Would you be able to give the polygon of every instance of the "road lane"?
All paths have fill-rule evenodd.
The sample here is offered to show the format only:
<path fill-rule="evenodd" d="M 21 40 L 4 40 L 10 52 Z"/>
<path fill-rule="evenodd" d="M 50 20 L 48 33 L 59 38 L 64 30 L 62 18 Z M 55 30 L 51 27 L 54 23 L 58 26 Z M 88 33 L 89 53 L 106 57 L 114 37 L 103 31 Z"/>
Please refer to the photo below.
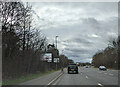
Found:
<path fill-rule="evenodd" d="M 116 73 L 112 74 L 112 70 L 102 71 L 101 71 L 97 69 L 91 68 L 89 68 L 83 71 L 83 73 L 87 75 L 92 79 L 90 80 L 94 80 L 92 81 L 96 80 L 100 83 L 106 85 L 117 85 L 118 83 L 118 74 L 117 70 Z M 102 72 L 100 73 L 97 72 Z"/>
<path fill-rule="evenodd" d="M 66 69 L 65 73 L 60 79 L 57 83 L 56 85 L 101 85 L 99 86 L 106 85 L 118 85 L 118 71 L 116 70 L 112 71 L 114 70 L 101 71 L 96 68 L 88 68 L 80 67 L 79 70 L 79 74 L 67 74 L 67 70 Z"/>
<path fill-rule="evenodd" d="M 81 73 L 77 74 L 69 74 L 65 73 L 62 77 L 62 78 L 58 84 L 59 85 L 83 85 L 87 84 L 94 85 L 94 84 L 97 85 L 97 84 L 94 83 L 96 82 L 94 82 L 90 80 L 88 79 L 90 78 L 87 78 L 83 75 L 79 74 Z"/>

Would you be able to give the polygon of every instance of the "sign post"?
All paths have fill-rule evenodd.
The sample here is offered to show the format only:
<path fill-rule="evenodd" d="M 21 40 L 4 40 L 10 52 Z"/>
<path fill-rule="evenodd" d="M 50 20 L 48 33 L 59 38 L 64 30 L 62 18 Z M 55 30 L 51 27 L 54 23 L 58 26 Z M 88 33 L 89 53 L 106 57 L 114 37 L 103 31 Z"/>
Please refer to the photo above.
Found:
<path fill-rule="evenodd" d="M 48 63 L 48 67 L 50 68 L 50 65 L 52 61 L 52 53 L 45 53 L 42 60 L 43 61 Z"/>
<path fill-rule="evenodd" d="M 56 63 L 56 71 L 57 69 L 57 63 L 59 62 L 59 58 L 54 58 L 54 63 Z"/>

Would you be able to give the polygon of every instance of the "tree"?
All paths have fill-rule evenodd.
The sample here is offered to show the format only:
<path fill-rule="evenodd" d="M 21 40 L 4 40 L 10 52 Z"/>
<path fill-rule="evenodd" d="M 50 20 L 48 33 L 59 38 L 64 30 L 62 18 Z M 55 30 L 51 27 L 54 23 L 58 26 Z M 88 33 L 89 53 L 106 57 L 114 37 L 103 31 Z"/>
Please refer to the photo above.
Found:
<path fill-rule="evenodd" d="M 108 47 L 107 47 L 103 50 L 101 52 L 97 52 L 93 57 L 92 61 L 92 65 L 93 63 L 95 67 L 100 67 L 98 66 L 103 65 L 109 68 L 116 68 L 117 70 L 118 66 L 119 62 L 118 64 L 119 60 L 119 53 L 120 55 L 119 50 L 119 46 L 120 48 L 119 41 L 120 41 L 119 38 L 119 36 L 117 40 L 113 39 L 112 41 L 109 41 L 109 43 Z"/>
<path fill-rule="evenodd" d="M 2 48 L 3 55 L 3 59 L 2 57 L 3 63 L 3 81 L 9 78 L 13 78 L 21 76 L 24 74 L 25 75 L 30 73 L 34 73 L 40 70 L 41 66 L 42 67 L 40 63 L 41 63 L 40 59 L 46 48 L 46 37 L 42 35 L 40 31 L 34 26 L 32 26 L 32 6 L 31 7 L 28 3 L 24 4 L 21 2 L 0 2 L 0 6 L 2 7 L 1 11 L 2 17 L 2 42 L 3 50 Z"/>

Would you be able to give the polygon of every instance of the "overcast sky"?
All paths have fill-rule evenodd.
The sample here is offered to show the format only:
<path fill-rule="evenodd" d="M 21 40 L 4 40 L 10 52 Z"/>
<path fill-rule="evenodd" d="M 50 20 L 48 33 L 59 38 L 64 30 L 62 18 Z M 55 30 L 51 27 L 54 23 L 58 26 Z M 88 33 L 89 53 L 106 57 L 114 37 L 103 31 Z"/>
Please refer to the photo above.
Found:
<path fill-rule="evenodd" d="M 101 50 L 107 47 L 108 45 L 109 40 L 112 40 L 113 38 L 117 38 L 118 32 L 118 5 L 117 7 L 118 3 L 116 2 L 88 2 L 63 2 L 43 2 L 45 3 L 39 2 L 32 2 L 31 4 L 33 7 L 33 9 L 38 16 L 39 17 L 34 16 L 35 22 L 34 22 L 37 26 L 47 38 L 49 43 L 55 43 L 55 37 L 56 35 L 59 36 L 58 39 L 58 48 L 61 55 L 62 50 L 64 50 L 63 52 L 68 58 L 72 59 L 76 62 L 90 62 L 92 58 L 93 55 L 99 50 Z"/>

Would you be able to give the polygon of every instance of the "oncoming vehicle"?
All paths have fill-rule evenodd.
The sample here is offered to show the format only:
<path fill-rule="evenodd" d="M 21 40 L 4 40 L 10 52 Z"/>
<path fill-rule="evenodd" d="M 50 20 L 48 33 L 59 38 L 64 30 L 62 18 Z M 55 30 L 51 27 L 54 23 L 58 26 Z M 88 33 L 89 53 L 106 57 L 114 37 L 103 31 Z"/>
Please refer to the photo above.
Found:
<path fill-rule="evenodd" d="M 107 70 L 105 66 L 99 66 L 99 70 Z"/>
<path fill-rule="evenodd" d="M 68 75 L 70 73 L 74 73 L 78 74 L 78 66 L 75 64 L 69 64 L 68 67 Z"/>
<path fill-rule="evenodd" d="M 86 64 L 85 68 L 89 68 L 88 64 L 87 66 Z"/>

